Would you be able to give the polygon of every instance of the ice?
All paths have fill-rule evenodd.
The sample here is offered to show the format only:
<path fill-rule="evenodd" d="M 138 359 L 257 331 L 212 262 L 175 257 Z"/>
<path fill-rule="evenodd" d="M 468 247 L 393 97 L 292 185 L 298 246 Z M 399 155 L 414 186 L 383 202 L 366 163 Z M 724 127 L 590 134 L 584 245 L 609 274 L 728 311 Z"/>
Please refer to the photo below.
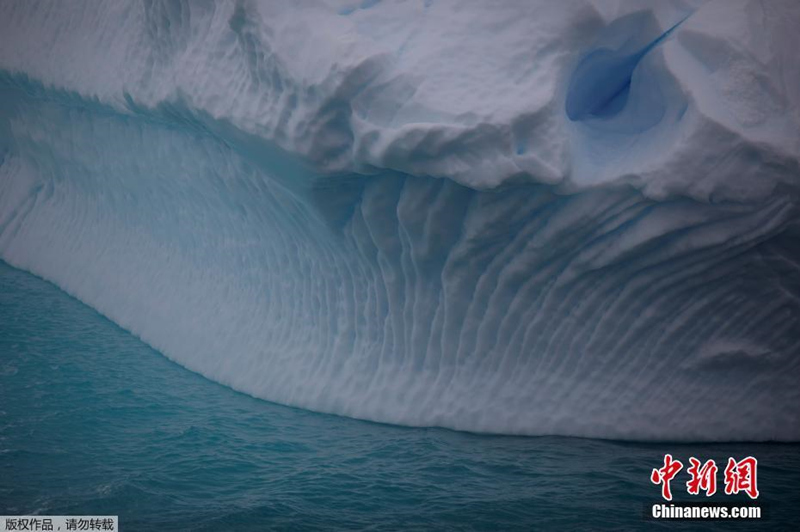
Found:
<path fill-rule="evenodd" d="M 48 279 L 177 362 L 218 382 L 270 401 L 377 421 L 488 432 L 672 440 L 800 440 L 800 218 L 798 208 L 800 166 L 800 9 L 795 2 L 452 2 L 401 2 L 5 2 L 0 5 L 0 259 Z"/>

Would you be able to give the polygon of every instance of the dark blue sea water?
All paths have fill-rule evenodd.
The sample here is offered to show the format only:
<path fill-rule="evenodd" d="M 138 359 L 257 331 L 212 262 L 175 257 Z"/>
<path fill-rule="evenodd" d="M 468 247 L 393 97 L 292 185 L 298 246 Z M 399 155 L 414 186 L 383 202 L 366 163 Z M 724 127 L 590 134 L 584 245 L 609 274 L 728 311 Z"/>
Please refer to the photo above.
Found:
<path fill-rule="evenodd" d="M 336 529 L 405 530 L 656 529 L 800 530 L 800 446 L 784 444 L 641 444 L 554 437 L 527 438 L 468 434 L 439 429 L 395 427 L 318 414 L 271 404 L 236 392 L 183 369 L 49 283 L 0 263 L 0 514 L 119 514 L 121 530 L 329 530 Z M 666 451 L 687 462 L 689 455 L 723 461 L 730 456 L 759 458 L 759 485 L 767 519 L 760 522 L 656 522 L 643 519 L 646 504 L 659 501 L 659 489 L 648 481 L 651 469 L 660 465 Z M 678 498 L 687 499 L 679 483 L 672 484 Z M 720 502 L 742 499 L 717 495 Z"/>

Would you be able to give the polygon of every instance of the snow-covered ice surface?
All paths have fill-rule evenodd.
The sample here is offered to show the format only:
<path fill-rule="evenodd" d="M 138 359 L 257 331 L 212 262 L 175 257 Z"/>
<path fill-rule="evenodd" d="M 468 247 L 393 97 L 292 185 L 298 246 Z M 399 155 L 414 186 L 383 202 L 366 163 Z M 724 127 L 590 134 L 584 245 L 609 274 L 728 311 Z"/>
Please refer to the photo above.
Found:
<path fill-rule="evenodd" d="M 19 0 L 0 3 L 0 259 L 55 283 L 184 366 L 256 397 L 315 410 L 386 422 L 504 433 L 680 440 L 800 440 L 800 40 L 800 3 L 790 1 L 405 1 L 257 2 L 253 1 L 33 2 Z"/>

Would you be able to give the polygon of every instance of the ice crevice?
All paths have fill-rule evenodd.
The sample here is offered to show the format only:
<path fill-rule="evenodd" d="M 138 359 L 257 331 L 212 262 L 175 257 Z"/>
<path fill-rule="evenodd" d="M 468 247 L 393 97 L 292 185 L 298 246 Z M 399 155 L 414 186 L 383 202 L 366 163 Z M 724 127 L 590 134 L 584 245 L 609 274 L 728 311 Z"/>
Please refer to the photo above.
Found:
<path fill-rule="evenodd" d="M 593 118 L 602 119 L 610 119 L 623 112 L 631 95 L 631 86 L 634 72 L 644 57 L 673 33 L 688 17 L 677 23 L 643 46 L 634 49 L 638 36 L 655 23 L 644 14 L 634 14 L 614 22 L 603 32 L 609 36 L 619 40 L 619 32 L 634 32 L 619 49 L 597 48 L 589 52 L 580 62 L 570 81 L 566 101 L 566 111 L 570 120 L 577 121 Z M 650 115 L 644 118 L 646 125 L 651 126 L 659 121 L 663 113 L 663 102 L 651 101 L 640 110 Z M 649 90 L 657 93 L 656 88 L 643 83 L 637 90 L 643 92 Z"/>

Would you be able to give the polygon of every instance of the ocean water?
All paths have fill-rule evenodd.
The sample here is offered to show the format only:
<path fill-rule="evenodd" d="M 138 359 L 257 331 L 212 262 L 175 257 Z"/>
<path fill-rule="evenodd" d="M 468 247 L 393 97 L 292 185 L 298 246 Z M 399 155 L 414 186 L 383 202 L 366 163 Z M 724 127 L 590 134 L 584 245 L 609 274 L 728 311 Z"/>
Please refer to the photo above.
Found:
<path fill-rule="evenodd" d="M 635 443 L 552 437 L 515 437 L 470 434 L 441 429 L 388 426 L 283 407 L 238 393 L 182 368 L 48 282 L 0 263 L 0 514 L 119 514 L 121 530 L 323 530 L 346 529 L 395 530 L 663 529 L 788 530 L 800 528 L 800 446 L 795 444 L 703 444 Z M 644 519 L 646 506 L 659 500 L 659 488 L 648 481 L 651 468 L 658 467 L 667 451 L 686 462 L 690 455 L 724 461 L 729 456 L 755 455 L 759 460 L 759 484 L 764 521 L 657 522 Z M 714 501 L 729 502 L 741 499 L 716 495 Z M 676 499 L 688 499 L 676 482 Z"/>

